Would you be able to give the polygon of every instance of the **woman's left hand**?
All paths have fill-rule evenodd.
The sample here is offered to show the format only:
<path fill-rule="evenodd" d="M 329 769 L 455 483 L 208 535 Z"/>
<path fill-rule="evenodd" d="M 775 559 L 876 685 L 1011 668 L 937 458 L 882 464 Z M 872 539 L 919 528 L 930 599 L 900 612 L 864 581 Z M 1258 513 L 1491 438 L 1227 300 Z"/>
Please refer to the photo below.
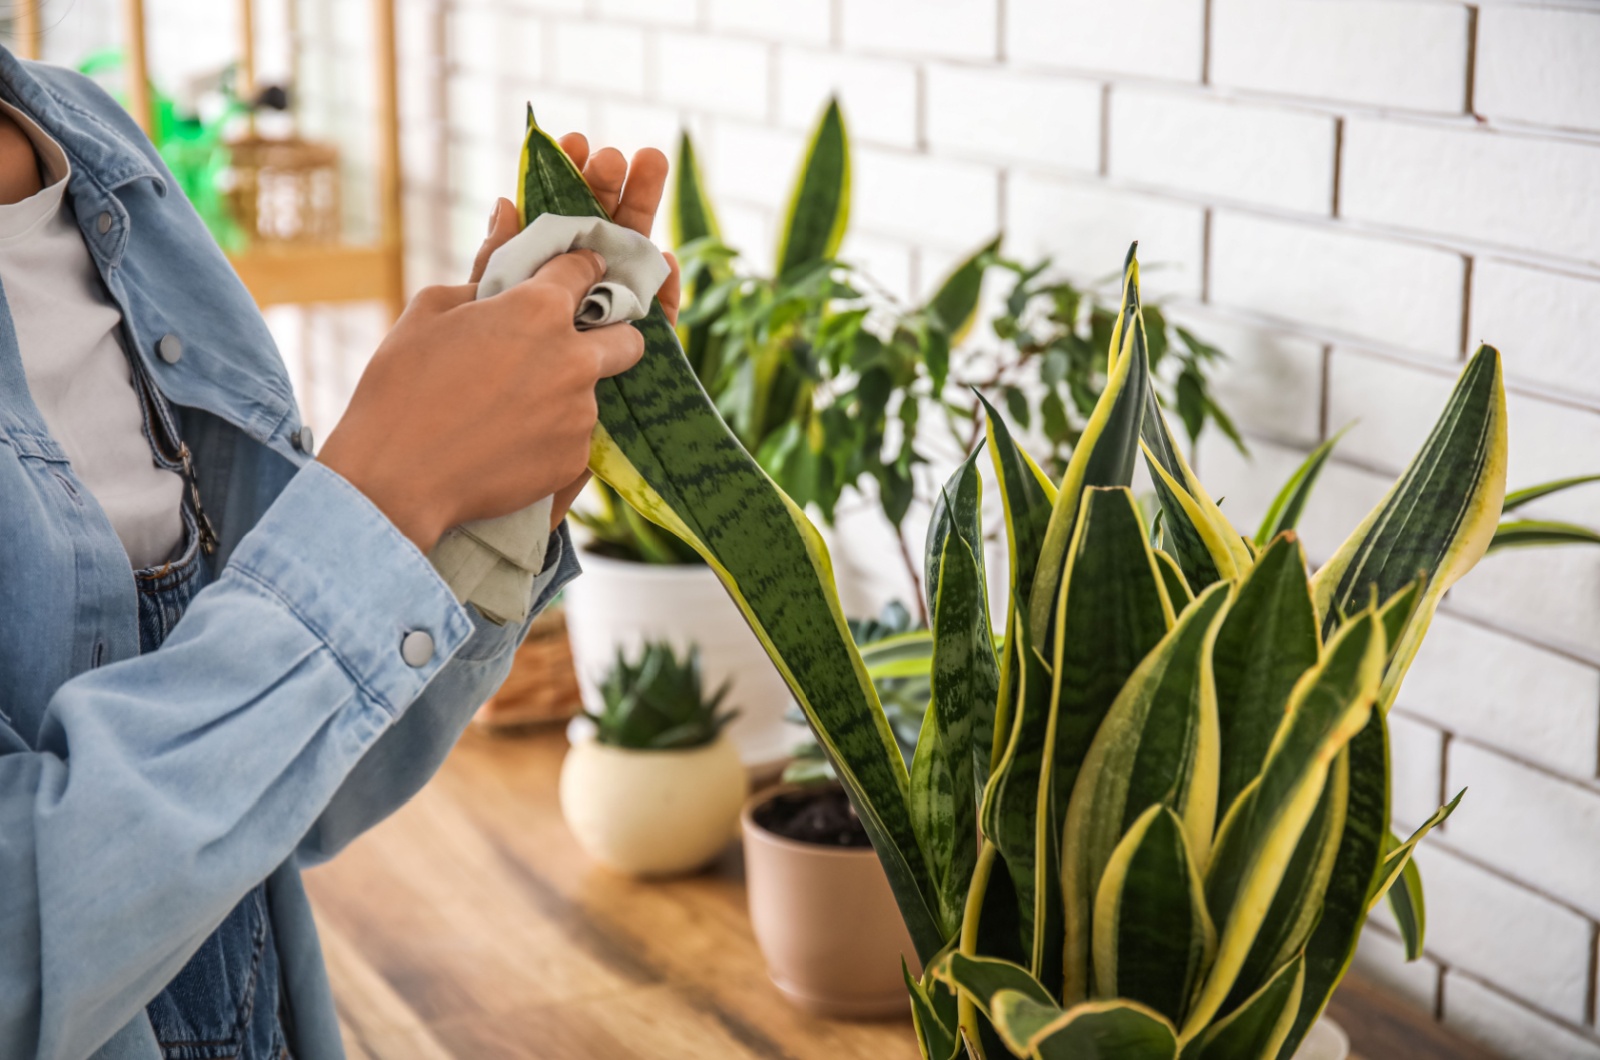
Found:
<path fill-rule="evenodd" d="M 649 237 L 662 198 L 669 167 L 665 154 L 654 148 L 644 148 L 635 154 L 630 164 L 616 148 L 603 148 L 591 154 L 587 138 L 580 133 L 569 133 L 559 141 L 613 221 Z M 503 198 L 496 205 L 488 237 L 476 255 L 470 282 L 480 281 L 490 254 L 520 231 L 520 221 L 513 203 Z M 680 266 L 674 254 L 664 254 L 672 270 L 657 295 L 668 320 L 676 325 L 681 295 Z M 555 495 L 552 510 L 552 529 L 558 526 L 590 476 L 587 471 Z"/>

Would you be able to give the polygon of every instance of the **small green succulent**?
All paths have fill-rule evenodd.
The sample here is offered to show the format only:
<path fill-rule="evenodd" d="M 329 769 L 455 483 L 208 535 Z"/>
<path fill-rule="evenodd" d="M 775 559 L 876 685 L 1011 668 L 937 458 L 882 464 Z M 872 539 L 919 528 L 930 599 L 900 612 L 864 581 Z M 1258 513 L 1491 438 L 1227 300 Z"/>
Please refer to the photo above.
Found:
<path fill-rule="evenodd" d="M 704 693 L 698 648 L 691 647 L 682 662 L 669 644 L 651 641 L 645 645 L 636 663 L 631 663 L 620 648 L 615 663 L 600 686 L 605 706 L 600 714 L 585 713 L 596 724 L 600 744 L 635 750 L 683 750 L 710 744 L 738 712 L 733 710 L 718 710 L 729 689 L 726 682 L 708 698 Z"/>

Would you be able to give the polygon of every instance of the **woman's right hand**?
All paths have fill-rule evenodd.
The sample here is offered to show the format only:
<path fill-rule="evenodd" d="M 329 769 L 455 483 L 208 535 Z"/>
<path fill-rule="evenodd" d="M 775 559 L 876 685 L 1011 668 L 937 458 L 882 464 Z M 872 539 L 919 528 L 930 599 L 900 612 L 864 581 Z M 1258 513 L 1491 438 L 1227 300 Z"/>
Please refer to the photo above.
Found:
<path fill-rule="evenodd" d="M 566 487 L 585 472 L 596 415 L 595 384 L 632 367 L 644 352 L 640 331 L 625 323 L 579 332 L 572 322 L 579 303 L 606 270 L 600 255 L 586 250 L 563 254 L 546 263 L 533 277 L 485 300 L 475 301 L 476 284 L 428 287 L 418 293 L 379 348 L 363 374 L 348 409 L 318 458 L 361 491 L 426 554 L 446 529 L 462 522 L 512 513 Z"/>

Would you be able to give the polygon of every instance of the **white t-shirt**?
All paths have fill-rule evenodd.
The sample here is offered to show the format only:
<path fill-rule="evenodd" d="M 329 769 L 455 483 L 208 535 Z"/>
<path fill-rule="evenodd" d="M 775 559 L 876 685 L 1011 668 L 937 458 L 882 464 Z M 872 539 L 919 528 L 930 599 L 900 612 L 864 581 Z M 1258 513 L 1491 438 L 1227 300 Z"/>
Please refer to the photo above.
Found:
<path fill-rule="evenodd" d="M 144 429 L 143 411 L 122 345 L 121 314 L 104 287 L 65 195 L 71 165 L 62 148 L 27 116 L 0 99 L 0 109 L 22 128 L 34 145 L 46 187 L 28 199 L 0 207 L 0 283 L 14 325 L 28 389 L 53 437 L 61 444 L 77 476 L 103 508 L 136 569 L 158 565 L 174 557 L 183 540 L 181 507 L 184 485 L 181 475 L 156 465 Z"/>

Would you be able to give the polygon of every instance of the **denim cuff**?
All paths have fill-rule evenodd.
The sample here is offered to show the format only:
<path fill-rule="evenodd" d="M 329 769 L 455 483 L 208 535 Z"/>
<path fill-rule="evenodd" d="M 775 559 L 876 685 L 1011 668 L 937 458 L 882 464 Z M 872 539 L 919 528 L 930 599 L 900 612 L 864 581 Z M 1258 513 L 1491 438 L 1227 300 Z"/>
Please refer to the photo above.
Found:
<path fill-rule="evenodd" d="M 325 465 L 312 460 L 299 471 L 233 553 L 228 568 L 253 579 L 271 593 L 329 648 L 362 691 L 392 717 L 403 712 L 474 631 L 472 620 L 424 556 L 365 495 Z"/>

